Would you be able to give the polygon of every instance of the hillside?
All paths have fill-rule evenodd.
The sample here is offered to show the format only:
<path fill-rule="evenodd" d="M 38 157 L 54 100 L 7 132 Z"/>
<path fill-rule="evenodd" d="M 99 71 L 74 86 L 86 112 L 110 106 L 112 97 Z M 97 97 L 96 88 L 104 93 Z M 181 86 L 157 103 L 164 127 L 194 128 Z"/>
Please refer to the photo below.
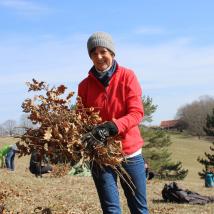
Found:
<path fill-rule="evenodd" d="M 28 156 L 15 159 L 16 168 L 15 172 L 7 172 L 6 169 L 0 169 L 0 205 L 4 205 L 7 211 L 4 213 L 18 213 L 22 214 L 37 213 L 47 213 L 64 214 L 68 213 L 73 214 L 97 214 L 101 213 L 98 199 L 93 182 L 91 177 L 74 177 L 67 175 L 60 178 L 54 178 L 49 175 L 46 175 L 41 178 L 37 178 L 30 174 L 28 170 L 29 158 Z M 209 151 L 209 143 L 204 141 L 193 138 L 177 136 L 172 136 L 173 143 L 170 148 L 173 159 L 182 161 L 184 168 L 188 168 L 190 171 L 188 176 L 184 181 L 178 182 L 179 186 L 195 191 L 203 195 L 214 195 L 213 188 L 205 188 L 203 180 L 200 180 L 196 173 L 201 167 L 196 160 L 197 156 L 205 151 Z M 159 181 L 154 179 L 148 182 L 147 188 L 150 213 L 161 214 L 165 213 L 168 214 L 172 213 L 183 214 L 209 214 L 214 213 L 214 204 L 208 204 L 204 206 L 188 205 L 164 203 L 162 199 L 161 192 L 164 184 L 169 182 Z M 0 148 L 4 144 L 12 143 L 15 139 L 7 138 L 0 138 Z M 126 206 L 126 202 L 121 190 L 122 198 L 123 214 L 129 214 Z"/>
<path fill-rule="evenodd" d="M 199 139 L 196 137 L 184 136 L 186 135 L 173 134 L 175 135 L 171 135 L 172 144 L 169 149 L 170 152 L 172 152 L 172 159 L 175 160 L 181 161 L 183 165 L 183 167 L 189 169 L 189 173 L 185 179 L 185 181 L 192 182 L 197 184 L 200 182 L 204 182 L 198 177 L 198 172 L 202 170 L 203 166 L 197 161 L 197 156 L 204 157 L 204 152 L 208 152 L 209 153 L 211 152 L 209 148 L 211 145 L 211 141 L 204 138 Z"/>

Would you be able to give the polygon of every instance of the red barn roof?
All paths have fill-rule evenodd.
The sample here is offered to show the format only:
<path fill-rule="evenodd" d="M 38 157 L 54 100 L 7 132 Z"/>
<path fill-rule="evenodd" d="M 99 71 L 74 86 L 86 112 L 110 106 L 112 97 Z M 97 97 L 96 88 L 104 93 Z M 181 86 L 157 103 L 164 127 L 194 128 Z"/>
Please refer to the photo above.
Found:
<path fill-rule="evenodd" d="M 165 121 L 161 121 L 160 127 L 163 128 L 173 128 L 177 126 L 179 121 L 180 120 L 169 120 Z"/>

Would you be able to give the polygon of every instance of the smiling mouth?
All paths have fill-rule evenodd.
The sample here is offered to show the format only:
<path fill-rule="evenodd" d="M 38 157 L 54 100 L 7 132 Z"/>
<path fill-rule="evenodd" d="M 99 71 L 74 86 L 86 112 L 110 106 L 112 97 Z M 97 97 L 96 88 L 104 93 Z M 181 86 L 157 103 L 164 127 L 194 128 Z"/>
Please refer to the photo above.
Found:
<path fill-rule="evenodd" d="M 98 62 L 98 64 L 105 64 L 105 62 L 101 61 L 103 62 Z"/>
<path fill-rule="evenodd" d="M 97 65 L 100 67 L 105 67 L 107 65 L 104 63 L 100 64 Z"/>

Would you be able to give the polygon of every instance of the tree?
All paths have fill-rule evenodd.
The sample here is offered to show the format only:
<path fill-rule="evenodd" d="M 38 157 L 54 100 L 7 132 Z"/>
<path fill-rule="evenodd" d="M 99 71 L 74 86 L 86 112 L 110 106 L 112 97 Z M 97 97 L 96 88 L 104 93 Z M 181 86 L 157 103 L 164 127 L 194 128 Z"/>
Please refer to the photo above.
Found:
<path fill-rule="evenodd" d="M 204 153 L 206 158 L 204 158 L 198 157 L 198 162 L 205 166 L 201 173 L 200 171 L 199 173 L 198 173 L 201 178 L 204 178 L 206 173 L 209 171 L 213 171 L 214 173 L 214 141 L 210 147 L 211 152 L 210 154 L 206 152 Z M 212 114 L 208 114 L 207 116 L 207 120 L 206 125 L 204 128 L 204 130 L 207 134 L 209 136 L 214 136 L 214 110 L 213 108 Z"/>
<path fill-rule="evenodd" d="M 7 133 L 11 136 L 13 135 L 15 130 L 16 122 L 15 120 L 8 120 L 4 122 L 3 125 L 3 126 Z"/>
<path fill-rule="evenodd" d="M 33 124 L 31 120 L 29 119 L 28 118 L 29 115 L 27 114 L 22 114 L 20 118 L 20 126 L 26 128 L 32 128 L 33 126 Z"/>
<path fill-rule="evenodd" d="M 201 96 L 198 101 L 195 101 L 189 104 L 183 106 L 179 108 L 176 115 L 176 119 L 178 119 L 183 122 L 182 123 L 186 129 L 189 134 L 195 135 L 199 137 L 203 136 L 206 134 L 203 128 L 206 124 L 206 118 L 208 113 L 209 115 L 214 107 L 214 98 L 207 96 Z"/>
<path fill-rule="evenodd" d="M 169 153 L 167 148 L 171 143 L 170 137 L 169 136 L 165 131 L 161 130 L 155 130 L 151 128 L 145 126 L 141 126 L 141 133 L 144 139 L 147 143 L 143 148 L 143 152 L 145 159 L 148 164 L 150 169 L 155 172 L 156 175 L 161 179 L 169 179 L 167 180 L 176 179 L 182 179 L 187 176 L 188 170 L 186 170 L 182 169 L 182 165 L 180 161 L 175 163 L 171 161 L 171 153 Z M 157 107 L 157 105 L 152 104 L 152 100 L 148 95 L 147 97 L 143 97 L 143 101 L 145 116 L 144 115 L 145 118 L 143 122 L 147 122 L 152 121 L 152 114 L 156 111 Z"/>
<path fill-rule="evenodd" d="M 143 96 L 142 100 L 144 108 L 144 115 L 143 122 L 152 122 L 152 114 L 156 111 L 157 107 L 157 105 L 154 105 L 153 102 L 152 98 L 148 96 Z"/>
<path fill-rule="evenodd" d="M 168 151 L 167 147 L 172 143 L 169 136 L 165 131 L 161 130 L 152 130 L 154 131 L 150 133 L 151 136 L 146 140 L 148 140 L 148 144 L 143 147 L 143 152 L 145 159 L 148 163 L 153 172 L 154 171 L 158 178 L 162 179 L 171 180 L 176 180 L 174 179 L 180 180 L 185 178 L 188 172 L 188 170 L 182 169 L 182 164 L 179 160 L 179 162 L 175 162 L 171 161 L 171 153 L 169 152 Z"/>
<path fill-rule="evenodd" d="M 0 136 L 4 136 L 6 133 L 6 131 L 2 125 L 0 125 Z"/>
<path fill-rule="evenodd" d="M 35 127 L 35 126 L 29 118 L 28 119 L 29 114 L 25 114 L 27 113 L 23 114 L 22 114 L 20 118 L 20 121 L 19 126 L 17 132 L 17 134 L 24 134 L 27 129 Z"/>

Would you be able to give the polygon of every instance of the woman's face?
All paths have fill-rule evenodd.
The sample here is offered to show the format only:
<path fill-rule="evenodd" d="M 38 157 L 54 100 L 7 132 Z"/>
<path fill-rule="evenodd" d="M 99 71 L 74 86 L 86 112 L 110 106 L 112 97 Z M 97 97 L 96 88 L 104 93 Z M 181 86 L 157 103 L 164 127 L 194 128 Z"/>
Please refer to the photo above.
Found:
<path fill-rule="evenodd" d="M 95 67 L 98 71 L 104 71 L 109 67 L 111 66 L 114 58 L 114 56 L 107 48 L 101 47 L 96 47 L 94 51 L 91 52 L 90 57 L 93 62 L 93 63 Z"/>

